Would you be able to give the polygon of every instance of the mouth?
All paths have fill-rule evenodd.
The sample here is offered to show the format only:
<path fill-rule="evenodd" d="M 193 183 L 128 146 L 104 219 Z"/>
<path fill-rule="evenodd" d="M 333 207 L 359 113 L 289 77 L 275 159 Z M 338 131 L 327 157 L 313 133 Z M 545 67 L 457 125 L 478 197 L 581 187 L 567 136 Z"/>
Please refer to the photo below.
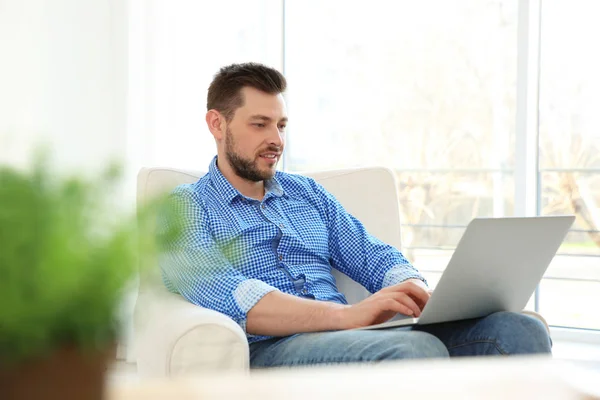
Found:
<path fill-rule="evenodd" d="M 266 152 L 259 155 L 259 157 L 263 159 L 269 163 L 271 163 L 273 164 L 277 162 L 281 154 L 281 153 L 270 152 Z"/>

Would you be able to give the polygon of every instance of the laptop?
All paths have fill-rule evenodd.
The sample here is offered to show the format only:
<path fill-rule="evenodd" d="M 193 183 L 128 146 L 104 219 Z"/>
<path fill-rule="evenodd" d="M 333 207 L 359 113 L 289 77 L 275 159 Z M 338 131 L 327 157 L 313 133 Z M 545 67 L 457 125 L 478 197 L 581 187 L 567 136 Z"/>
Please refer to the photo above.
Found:
<path fill-rule="evenodd" d="M 429 324 L 483 317 L 495 312 L 504 311 L 519 312 L 525 307 L 574 221 L 576 216 L 563 216 L 518 217 L 498 218 L 476 218 L 470 222 L 436 287 L 418 319 L 399 314 L 390 321 L 356 329 L 382 329 L 401 326 Z"/>

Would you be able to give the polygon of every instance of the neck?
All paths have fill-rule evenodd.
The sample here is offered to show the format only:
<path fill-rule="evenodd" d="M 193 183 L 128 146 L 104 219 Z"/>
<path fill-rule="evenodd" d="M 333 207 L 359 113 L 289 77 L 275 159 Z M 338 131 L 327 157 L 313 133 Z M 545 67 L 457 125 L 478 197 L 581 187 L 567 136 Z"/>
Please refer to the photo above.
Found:
<path fill-rule="evenodd" d="M 217 157 L 217 167 L 230 184 L 242 194 L 247 197 L 259 200 L 259 201 L 263 199 L 265 192 L 264 181 L 260 181 L 256 182 L 247 180 L 237 175 L 233 169 L 225 159 L 224 157 Z"/>

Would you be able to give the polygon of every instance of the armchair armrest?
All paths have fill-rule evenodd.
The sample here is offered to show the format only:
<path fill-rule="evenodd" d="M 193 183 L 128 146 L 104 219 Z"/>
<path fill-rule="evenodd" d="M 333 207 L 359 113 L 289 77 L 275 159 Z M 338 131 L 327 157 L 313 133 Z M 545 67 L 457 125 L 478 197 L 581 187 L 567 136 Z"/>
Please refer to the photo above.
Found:
<path fill-rule="evenodd" d="M 144 378 L 151 377 L 172 377 L 200 375 L 208 371 L 229 370 L 249 370 L 249 348 L 245 333 L 240 326 L 224 314 L 192 304 L 179 295 L 163 292 L 160 296 L 151 296 L 152 302 L 140 300 L 147 305 L 143 327 L 136 323 L 136 350 L 139 376 Z"/>

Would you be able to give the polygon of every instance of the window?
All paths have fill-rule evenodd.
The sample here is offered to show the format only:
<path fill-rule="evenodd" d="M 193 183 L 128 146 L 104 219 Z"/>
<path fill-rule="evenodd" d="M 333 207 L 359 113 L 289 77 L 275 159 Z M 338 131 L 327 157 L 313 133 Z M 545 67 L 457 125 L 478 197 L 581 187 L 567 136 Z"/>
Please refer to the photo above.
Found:
<path fill-rule="evenodd" d="M 539 127 L 540 149 L 539 163 L 541 211 L 543 215 L 564 214 L 574 214 L 578 217 L 571 231 L 553 262 L 540 286 L 540 310 L 552 325 L 600 329 L 600 315 L 597 308 L 600 303 L 600 113 L 600 75 L 600 59 L 593 49 L 597 47 L 595 40 L 600 34 L 600 27 L 594 17 L 600 10 L 600 5 L 593 2 L 556 0 L 542 3 L 541 36 Z"/>
<path fill-rule="evenodd" d="M 433 284 L 437 281 L 466 225 L 474 216 L 505 216 L 513 213 L 513 185 L 517 52 L 517 1 L 470 1 L 450 2 L 442 0 L 392 2 L 380 0 L 371 0 L 368 7 L 362 3 L 315 0 L 286 3 L 286 73 L 290 86 L 288 95 L 291 118 L 287 152 L 287 168 L 293 170 L 310 170 L 383 164 L 396 171 L 400 187 L 404 249 L 406 254 Z"/>

